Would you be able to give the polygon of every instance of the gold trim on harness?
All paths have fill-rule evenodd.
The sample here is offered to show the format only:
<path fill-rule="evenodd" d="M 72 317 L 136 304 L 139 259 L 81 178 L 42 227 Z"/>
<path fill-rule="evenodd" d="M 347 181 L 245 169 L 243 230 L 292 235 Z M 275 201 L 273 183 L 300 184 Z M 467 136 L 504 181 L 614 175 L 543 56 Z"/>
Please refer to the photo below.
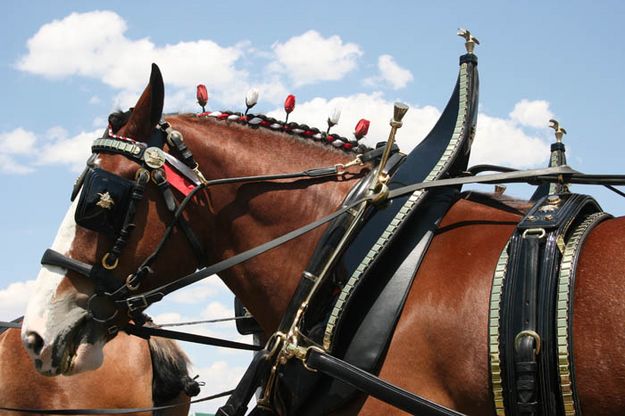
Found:
<path fill-rule="evenodd" d="M 497 263 L 494 274 L 490 297 L 489 310 L 488 338 L 489 340 L 489 366 L 491 378 L 491 385 L 495 409 L 497 416 L 506 416 L 504 403 L 501 370 L 500 352 L 499 347 L 500 342 L 499 333 L 499 321 L 503 288 L 503 284 L 506 276 L 508 259 L 508 243 L 504 248 Z"/>
<path fill-rule="evenodd" d="M 358 281 L 398 229 L 398 227 L 412 210 L 425 195 L 425 190 L 418 190 L 411 195 L 356 269 L 342 290 L 332 311 L 326 327 L 322 346 L 327 350 L 331 349 L 337 323 L 342 315 L 344 307 Z M 443 155 L 426 178 L 424 182 L 436 180 L 453 161 L 459 147 L 466 128 L 473 128 L 466 125 L 468 109 L 469 93 L 468 64 L 464 63 L 460 66 L 459 85 L 459 110 L 452 137 Z"/>
<path fill-rule="evenodd" d="M 569 329 L 569 307 L 571 300 L 571 280 L 578 257 L 580 247 L 588 231 L 602 220 L 609 216 L 605 212 L 599 212 L 589 216 L 576 228 L 565 247 L 560 268 L 558 284 L 556 319 L 557 324 L 556 330 L 558 353 L 558 368 L 560 388 L 565 416 L 572 416 L 579 414 L 580 410 L 575 408 L 574 392 L 575 386 L 573 385 L 570 355 L 571 347 Z"/>

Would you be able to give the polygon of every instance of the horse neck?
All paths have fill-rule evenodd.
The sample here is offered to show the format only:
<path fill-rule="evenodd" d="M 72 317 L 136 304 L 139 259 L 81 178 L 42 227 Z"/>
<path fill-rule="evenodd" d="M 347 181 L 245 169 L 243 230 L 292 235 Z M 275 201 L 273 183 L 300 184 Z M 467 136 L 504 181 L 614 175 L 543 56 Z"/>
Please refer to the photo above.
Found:
<path fill-rule="evenodd" d="M 329 214 L 338 207 L 346 194 L 355 183 L 355 179 L 304 179 L 217 186 L 208 190 L 212 214 L 205 210 L 204 222 L 212 224 L 205 237 L 212 253 L 211 261 L 218 261 L 254 247 Z M 312 168 L 330 166 L 350 160 L 350 156 L 330 148 L 284 134 L 208 119 L 185 116 L 178 116 L 170 120 L 173 127 L 181 131 L 207 179 L 296 172 Z M 252 313 L 267 332 L 276 328 L 292 294 L 321 234 L 321 228 L 220 274 L 225 283 Z"/>

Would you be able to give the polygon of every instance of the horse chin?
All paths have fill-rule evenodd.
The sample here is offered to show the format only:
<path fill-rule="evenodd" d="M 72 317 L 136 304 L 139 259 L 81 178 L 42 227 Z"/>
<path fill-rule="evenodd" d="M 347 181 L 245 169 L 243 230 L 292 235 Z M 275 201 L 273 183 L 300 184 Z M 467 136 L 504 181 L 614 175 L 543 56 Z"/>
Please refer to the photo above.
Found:
<path fill-rule="evenodd" d="M 35 366 L 41 374 L 46 376 L 71 375 L 98 369 L 103 364 L 103 348 L 106 341 L 103 330 L 99 326 L 93 325 L 82 319 L 56 336 L 54 342 L 44 347 L 39 358 L 35 360 Z"/>
<path fill-rule="evenodd" d="M 103 351 L 104 341 L 93 343 L 82 343 L 77 346 L 74 353 L 68 356 L 67 363 L 61 370 L 61 374 L 66 375 L 73 375 L 88 371 L 96 370 L 102 365 L 104 357 Z"/>

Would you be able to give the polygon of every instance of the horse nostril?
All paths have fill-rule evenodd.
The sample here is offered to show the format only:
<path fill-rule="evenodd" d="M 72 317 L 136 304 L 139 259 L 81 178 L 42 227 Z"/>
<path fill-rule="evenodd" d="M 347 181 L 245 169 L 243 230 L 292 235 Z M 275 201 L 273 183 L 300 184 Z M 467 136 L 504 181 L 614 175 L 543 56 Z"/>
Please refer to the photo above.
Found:
<path fill-rule="evenodd" d="M 37 355 L 39 355 L 44 345 L 44 342 L 41 336 L 39 336 L 36 332 L 30 331 L 26 334 L 25 342 L 25 346 Z"/>

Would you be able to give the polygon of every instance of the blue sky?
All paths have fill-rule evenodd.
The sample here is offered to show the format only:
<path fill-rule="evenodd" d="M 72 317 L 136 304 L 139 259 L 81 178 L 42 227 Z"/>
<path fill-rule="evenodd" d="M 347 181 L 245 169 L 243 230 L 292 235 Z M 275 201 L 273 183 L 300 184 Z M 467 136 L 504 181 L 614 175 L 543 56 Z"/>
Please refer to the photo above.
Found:
<path fill-rule="evenodd" d="M 578 1 L 524 2 L 388 2 L 344 1 L 235 3 L 229 2 L 189 2 L 182 6 L 160 1 L 140 2 L 30 1 L 27 7 L 17 2 L 5 3 L 0 18 L 0 77 L 3 89 L 0 105 L 0 166 L 1 224 L 4 236 L 0 245 L 0 320 L 20 315 L 43 250 L 50 245 L 69 202 L 69 195 L 76 172 L 88 155 L 90 140 L 104 128 L 107 115 L 113 110 L 131 106 L 148 79 L 150 62 L 158 62 L 165 78 L 167 111 L 197 111 L 195 85 L 202 82 L 209 87 L 209 109 L 242 109 L 246 88 L 257 87 L 262 91 L 257 111 L 282 113 L 279 108 L 287 93 L 296 94 L 298 104 L 290 119 L 323 127 L 327 115 L 336 104 L 343 112 L 337 131 L 348 135 L 359 117 L 371 118 L 370 143 L 385 138 L 393 100 L 401 100 L 412 105 L 398 138 L 399 144 L 407 151 L 426 134 L 450 95 L 457 72 L 457 58 L 464 50 L 463 41 L 455 35 L 458 27 L 468 27 L 482 43 L 477 48 L 481 81 L 480 110 L 473 162 L 499 163 L 521 167 L 545 166 L 553 132 L 546 127 L 548 118 L 556 116 L 569 133 L 565 138 L 570 166 L 586 173 L 624 173 L 625 85 L 621 78 L 625 61 L 622 33 L 625 5 L 617 1 L 594 3 Z M 221 316 L 229 314 L 232 298 L 218 283 L 206 283 L 167 301 L 150 312 L 163 320 Z M 206 394 L 236 380 L 249 355 L 186 346 L 202 376 L 220 380 L 216 385 L 207 379 Z M 575 188 L 595 195 L 608 212 L 623 215 L 624 201 L 595 188 Z M 231 333 L 227 325 L 205 330 L 213 334 Z M 526 197 L 531 191 L 529 187 L 514 187 L 512 193 Z"/>

